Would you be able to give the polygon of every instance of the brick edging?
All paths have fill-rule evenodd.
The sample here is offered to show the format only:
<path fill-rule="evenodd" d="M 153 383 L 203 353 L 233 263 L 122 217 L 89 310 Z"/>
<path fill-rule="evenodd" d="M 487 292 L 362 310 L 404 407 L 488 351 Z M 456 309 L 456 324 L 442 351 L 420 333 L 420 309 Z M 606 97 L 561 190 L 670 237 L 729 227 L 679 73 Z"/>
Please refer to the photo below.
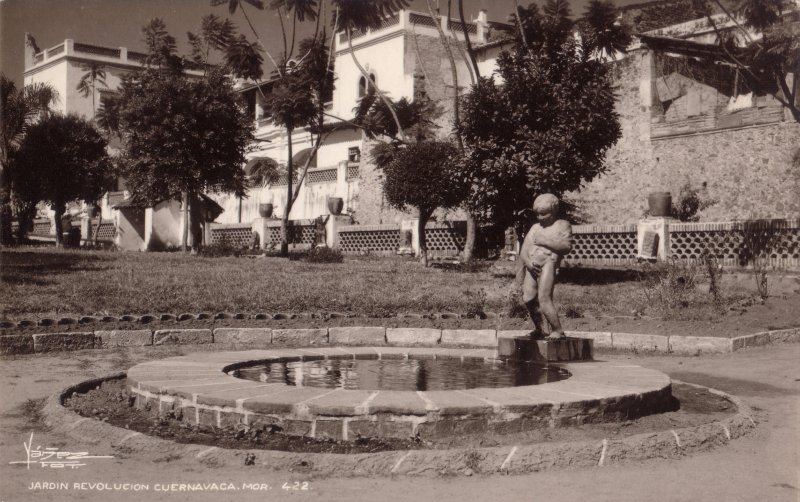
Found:
<path fill-rule="evenodd" d="M 362 327 L 355 326 L 320 328 L 279 328 L 228 327 L 197 329 L 164 329 L 100 330 L 76 332 L 9 335 L 0 336 L 0 355 L 13 355 L 133 346 L 200 344 L 220 343 L 242 345 L 265 345 L 280 343 L 317 345 L 321 344 L 344 345 L 399 345 L 496 347 L 498 337 L 518 336 L 528 332 L 524 330 L 463 329 Z M 731 338 L 726 338 L 603 332 L 567 331 L 568 336 L 591 338 L 595 348 L 629 351 L 691 355 L 729 353 L 746 348 L 781 343 L 800 343 L 800 327 L 762 332 Z"/>
<path fill-rule="evenodd" d="M 105 440 L 114 448 L 124 447 L 126 453 L 159 451 L 164 454 L 177 455 L 184 461 L 220 466 L 243 468 L 246 457 L 254 461 L 254 468 L 291 471 L 297 469 L 325 477 L 339 476 L 446 475 L 470 475 L 474 472 L 486 474 L 520 474 L 549 469 L 602 466 L 654 458 L 678 458 L 694 452 L 725 444 L 750 432 L 756 425 L 751 409 L 736 397 L 715 389 L 707 389 L 737 405 L 737 413 L 726 419 L 692 427 L 638 434 L 630 437 L 595 441 L 532 444 L 481 448 L 459 448 L 447 450 L 409 450 L 354 454 L 298 453 L 269 450 L 231 450 L 200 445 L 181 444 L 116 427 L 106 423 L 80 416 L 63 406 L 63 400 L 74 392 L 85 391 L 109 379 L 124 378 L 123 372 L 74 384 L 48 398 L 43 412 L 45 423 L 56 432 L 61 432 L 85 444 L 96 445 Z M 695 384 L 686 384 L 699 388 L 707 388 Z"/>

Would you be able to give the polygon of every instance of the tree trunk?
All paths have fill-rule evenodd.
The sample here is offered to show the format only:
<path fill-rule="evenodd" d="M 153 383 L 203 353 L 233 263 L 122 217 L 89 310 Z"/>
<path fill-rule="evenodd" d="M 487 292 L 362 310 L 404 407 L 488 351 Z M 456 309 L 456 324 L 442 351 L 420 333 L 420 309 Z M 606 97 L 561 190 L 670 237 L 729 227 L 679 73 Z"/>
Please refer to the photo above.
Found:
<path fill-rule="evenodd" d="M 468 211 L 466 211 L 467 216 L 466 223 L 466 231 L 465 244 L 463 252 L 463 260 L 466 261 L 473 260 L 476 241 L 476 224 L 474 216 Z"/>
<path fill-rule="evenodd" d="M 281 223 L 281 241 L 280 256 L 288 256 L 289 252 L 288 244 L 289 216 L 292 207 L 293 199 L 292 187 L 293 177 L 293 154 L 292 129 L 287 128 L 287 145 L 288 151 L 287 174 L 287 198 L 284 212 Z"/>
<path fill-rule="evenodd" d="M 94 212 L 95 205 L 93 204 L 90 210 L 89 214 L 90 230 L 92 230 L 91 237 L 91 246 L 96 247 L 97 245 L 101 222 L 102 224 L 102 212 L 100 208 L 98 208 L 97 217 L 97 222 L 96 226 L 92 227 L 91 226 L 93 219 L 92 212 Z"/>
<path fill-rule="evenodd" d="M 428 214 L 427 216 L 420 212 L 418 222 L 418 227 L 419 253 L 420 254 L 419 258 L 424 267 L 428 268 L 428 258 L 427 245 L 425 233 L 425 227 L 428 220 L 430 216 Z"/>
<path fill-rule="evenodd" d="M 463 143 L 459 129 L 460 118 L 459 109 L 459 89 L 457 72 L 455 60 L 449 41 L 444 32 L 441 26 L 440 17 L 434 10 L 432 5 L 431 0 L 426 0 L 429 11 L 431 15 L 435 20 L 441 43 L 448 57 L 451 72 L 451 76 L 453 83 L 453 128 L 456 138 L 459 151 L 463 156 L 464 150 Z"/>
<path fill-rule="evenodd" d="M 429 11 L 431 15 L 437 22 L 436 24 L 442 45 L 446 52 L 450 65 L 451 74 L 453 82 L 453 127 L 460 155 L 463 157 L 465 154 L 464 146 L 460 131 L 459 94 L 459 88 L 456 64 L 449 41 L 442 28 L 439 16 L 435 13 L 432 5 L 431 0 L 426 0 Z M 473 258 L 476 238 L 475 232 L 476 230 L 475 221 L 473 215 L 467 210 L 467 232 L 463 257 L 466 262 Z M 466 29 L 463 25 L 461 29 Z"/>
<path fill-rule="evenodd" d="M 10 191 L 4 186 L 3 173 L 0 171 L 0 243 L 4 245 L 11 244 L 13 240 L 12 223 L 13 215 L 10 198 Z"/>
<path fill-rule="evenodd" d="M 183 226 L 181 241 L 181 250 L 185 253 L 188 249 L 187 245 L 189 230 L 189 196 L 188 191 L 182 191 Z"/>
<path fill-rule="evenodd" d="M 462 27 L 462 32 L 465 40 L 467 51 L 476 79 L 480 79 L 480 74 L 476 58 L 476 55 L 470 39 L 465 21 L 463 6 L 463 0 L 458 0 L 459 14 L 460 20 Z"/>
<path fill-rule="evenodd" d="M 54 213 L 55 235 L 55 240 L 56 248 L 63 248 L 63 234 L 62 236 L 63 228 L 61 220 L 64 214 L 65 209 L 64 204 L 54 204 L 53 207 Z"/>

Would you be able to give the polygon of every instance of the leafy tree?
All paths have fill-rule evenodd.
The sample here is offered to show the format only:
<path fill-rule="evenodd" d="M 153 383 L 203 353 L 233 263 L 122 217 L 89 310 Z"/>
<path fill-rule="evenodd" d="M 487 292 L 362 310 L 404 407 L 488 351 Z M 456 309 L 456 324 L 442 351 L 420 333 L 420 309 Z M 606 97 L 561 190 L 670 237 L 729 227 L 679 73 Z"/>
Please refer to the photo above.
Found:
<path fill-rule="evenodd" d="M 605 170 L 604 155 L 621 135 L 608 66 L 595 56 L 608 46 L 604 37 L 585 35 L 602 28 L 586 17 L 581 19 L 582 37 L 575 37 L 576 21 L 571 20 L 569 7 L 564 0 L 548 0 L 542 12 L 535 4 L 517 10 L 516 20 L 519 28 L 513 48 L 498 57 L 498 72 L 504 84 L 499 85 L 491 78 L 482 78 L 465 98 L 461 128 L 468 151 L 466 172 L 474 188 L 469 203 L 481 217 L 502 227 L 515 226 L 521 236 L 529 223 L 527 210 L 535 194 L 550 192 L 560 196 L 566 192 L 576 190 Z"/>
<path fill-rule="evenodd" d="M 719 58 L 734 65 L 754 89 L 773 95 L 782 105 L 787 107 L 796 121 L 800 123 L 800 101 L 798 94 L 800 86 L 800 10 L 791 0 L 743 0 L 731 11 L 719 0 L 694 0 L 695 8 L 703 12 L 718 35 Z M 715 9 L 722 11 L 726 19 L 734 25 L 734 33 L 727 32 L 719 26 L 712 15 Z M 748 28 L 760 33 L 760 37 L 751 36 Z"/>
<path fill-rule="evenodd" d="M 91 93 L 92 101 L 92 117 L 95 118 L 96 102 L 96 90 L 98 85 L 108 88 L 106 81 L 106 73 L 101 64 L 94 61 L 81 66 L 81 71 L 85 72 L 76 87 L 83 97 L 88 97 Z"/>
<path fill-rule="evenodd" d="M 418 230 L 421 260 L 427 266 L 427 248 L 425 236 L 425 226 L 435 210 L 439 208 L 452 208 L 461 204 L 469 193 L 469 187 L 458 174 L 460 167 L 460 155 L 458 149 L 448 141 L 424 140 L 404 145 L 395 149 L 387 145 L 379 152 L 384 178 L 384 191 L 388 204 L 400 210 L 405 210 L 410 207 L 419 211 Z"/>
<path fill-rule="evenodd" d="M 241 103 L 232 81 L 221 66 L 204 66 L 205 74 L 201 77 L 187 77 L 182 59 L 175 53 L 175 41 L 160 20 L 153 20 L 144 30 L 148 51 L 147 66 L 123 79 L 116 97 L 105 102 L 101 122 L 120 135 L 123 145 L 123 156 L 120 163 L 121 172 L 135 199 L 151 204 L 181 196 L 183 208 L 184 232 L 182 238 L 182 249 L 187 250 L 190 204 L 203 192 L 231 192 L 244 196 L 245 178 L 241 167 L 245 161 L 245 152 L 252 139 L 252 121 Z"/>
<path fill-rule="evenodd" d="M 43 114 L 47 113 L 51 106 L 58 101 L 58 93 L 50 86 L 42 83 L 32 84 L 18 89 L 13 81 L 0 73 L 0 224 L 2 228 L 0 232 L 0 242 L 7 243 L 12 239 L 11 225 L 12 215 L 11 203 L 13 196 L 9 181 L 7 169 L 10 156 L 19 146 L 31 124 Z M 23 218 L 20 222 L 20 229 L 23 233 L 25 229 L 25 222 Z M 23 210 L 20 215 L 27 213 Z"/>
<path fill-rule="evenodd" d="M 55 212 L 56 246 L 62 246 L 62 231 L 61 220 L 68 202 L 79 198 L 87 203 L 95 201 L 106 188 L 110 171 L 110 163 L 106 152 L 107 142 L 92 123 L 74 114 L 67 115 L 53 114 L 31 126 L 17 150 L 12 154 L 9 169 L 11 184 L 32 206 L 41 201 L 47 202 Z"/>

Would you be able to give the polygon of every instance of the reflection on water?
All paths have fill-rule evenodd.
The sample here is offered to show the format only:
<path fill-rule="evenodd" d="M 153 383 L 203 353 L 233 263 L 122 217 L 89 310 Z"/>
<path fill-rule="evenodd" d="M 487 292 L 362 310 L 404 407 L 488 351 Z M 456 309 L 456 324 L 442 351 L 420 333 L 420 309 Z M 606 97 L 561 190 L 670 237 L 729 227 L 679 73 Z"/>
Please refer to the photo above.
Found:
<path fill-rule="evenodd" d="M 422 391 L 468 389 L 482 387 L 504 387 L 534 385 L 562 380 L 569 377 L 569 373 L 562 368 L 527 362 L 488 361 L 471 359 L 463 361 L 454 358 L 436 359 L 397 359 L 367 360 L 337 359 L 299 362 L 277 362 L 236 370 L 233 375 L 240 378 L 262 382 L 279 383 L 301 387 L 313 387 L 373 390 L 391 390 Z"/>

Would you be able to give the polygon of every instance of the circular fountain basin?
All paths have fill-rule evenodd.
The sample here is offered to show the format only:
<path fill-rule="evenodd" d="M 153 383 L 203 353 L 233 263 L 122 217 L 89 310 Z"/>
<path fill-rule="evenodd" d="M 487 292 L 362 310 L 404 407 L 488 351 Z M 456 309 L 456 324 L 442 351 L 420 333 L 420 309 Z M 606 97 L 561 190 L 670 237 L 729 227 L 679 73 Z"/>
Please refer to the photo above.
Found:
<path fill-rule="evenodd" d="M 401 359 L 389 358 L 359 359 L 331 357 L 326 359 L 298 361 L 277 361 L 240 368 L 230 372 L 234 377 L 264 383 L 282 383 L 290 386 L 353 390 L 405 391 L 445 391 L 486 387 L 497 388 L 545 384 L 563 380 L 570 376 L 566 370 L 556 365 L 548 365 L 534 362 L 489 360 L 484 359 L 440 356 L 435 359 L 410 357 Z"/>
<path fill-rule="evenodd" d="M 490 349 L 411 348 L 397 347 L 326 347 L 319 348 L 200 353 L 139 364 L 128 371 L 128 387 L 137 397 L 137 406 L 161 413 L 180 410 L 179 416 L 191 423 L 227 427 L 242 425 L 277 424 L 288 434 L 349 440 L 359 437 L 436 438 L 477 433 L 512 433 L 533 429 L 626 419 L 667 410 L 671 403 L 671 382 L 663 373 L 637 366 L 595 362 L 566 363 L 556 365 L 571 376 L 567 379 L 540 385 L 468 388 L 456 390 L 396 390 L 331 388 L 288 385 L 285 381 L 252 381 L 233 377 L 235 371 L 259 364 L 333 360 L 426 360 L 430 365 L 442 360 L 476 361 L 500 364 L 495 351 Z"/>

